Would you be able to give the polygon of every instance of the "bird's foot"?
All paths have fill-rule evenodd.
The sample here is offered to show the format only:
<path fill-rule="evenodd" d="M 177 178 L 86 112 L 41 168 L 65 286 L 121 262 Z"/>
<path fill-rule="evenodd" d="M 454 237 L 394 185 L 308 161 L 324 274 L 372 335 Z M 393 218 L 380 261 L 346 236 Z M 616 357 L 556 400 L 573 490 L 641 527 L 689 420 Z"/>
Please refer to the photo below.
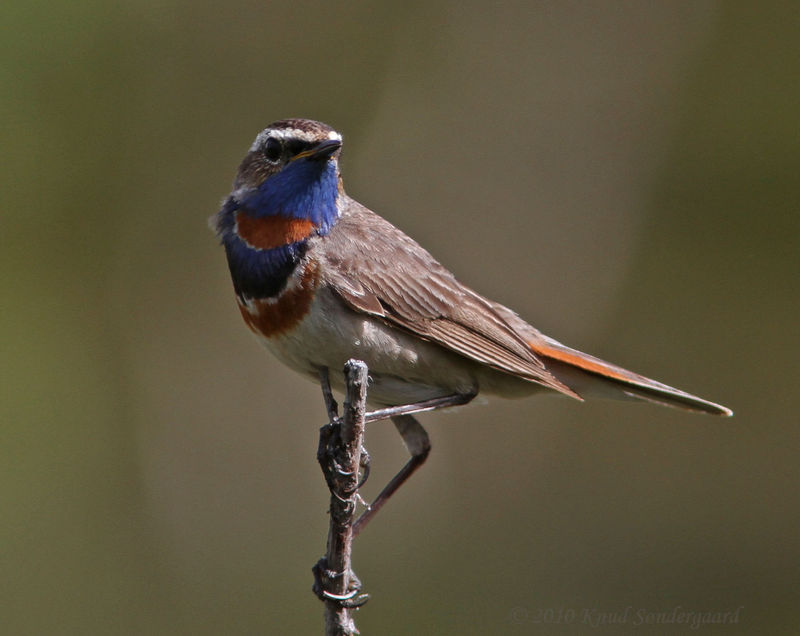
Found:
<path fill-rule="evenodd" d="M 361 582 L 352 570 L 348 574 L 348 583 L 343 593 L 334 593 L 330 591 L 334 583 L 344 576 L 345 572 L 335 572 L 327 568 L 327 559 L 323 557 L 313 566 L 314 582 L 312 590 L 319 599 L 325 602 L 333 602 L 344 608 L 353 609 L 363 606 L 369 599 L 369 594 L 360 594 Z"/>

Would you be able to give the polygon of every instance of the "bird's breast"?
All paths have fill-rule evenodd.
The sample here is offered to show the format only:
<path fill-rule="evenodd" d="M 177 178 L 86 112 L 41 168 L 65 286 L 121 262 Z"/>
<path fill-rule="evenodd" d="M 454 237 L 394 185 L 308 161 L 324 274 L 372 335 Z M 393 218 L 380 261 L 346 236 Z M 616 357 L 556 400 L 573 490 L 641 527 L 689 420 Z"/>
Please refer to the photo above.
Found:
<path fill-rule="evenodd" d="M 309 238 L 314 232 L 316 228 L 314 224 L 310 219 L 302 218 L 295 218 L 279 215 L 255 217 L 240 209 L 235 215 L 235 222 L 234 231 L 249 247 L 259 250 L 269 250 L 289 245 Z"/>
<path fill-rule="evenodd" d="M 238 305 L 243 318 L 248 327 L 257 335 L 268 339 L 290 331 L 300 323 L 310 311 L 319 283 L 319 266 L 315 260 L 306 260 L 295 267 L 282 290 L 274 296 L 268 297 L 254 298 L 243 295 L 237 296 Z"/>
<path fill-rule="evenodd" d="M 303 261 L 308 247 L 308 239 L 316 234 L 318 228 L 311 219 L 279 215 L 259 215 L 246 208 L 228 210 L 223 233 L 223 241 L 236 294 L 252 311 L 257 301 L 262 304 L 273 304 L 293 281 L 296 286 L 303 286 L 303 272 L 297 269 Z"/>

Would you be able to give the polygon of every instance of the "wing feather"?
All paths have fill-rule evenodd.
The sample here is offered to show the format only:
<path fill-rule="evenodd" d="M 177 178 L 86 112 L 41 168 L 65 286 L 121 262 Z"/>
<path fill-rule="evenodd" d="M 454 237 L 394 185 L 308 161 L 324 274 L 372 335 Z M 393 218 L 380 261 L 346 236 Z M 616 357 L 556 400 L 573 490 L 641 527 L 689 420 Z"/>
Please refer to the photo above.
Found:
<path fill-rule="evenodd" d="M 347 199 L 342 217 L 320 244 L 324 257 L 323 278 L 348 306 L 357 311 L 369 314 L 475 361 L 493 368 L 548 387 L 576 398 L 582 399 L 547 370 L 544 363 L 532 350 L 528 342 L 500 315 L 494 304 L 457 281 L 454 276 L 419 245 L 391 224 L 354 201 Z"/>
<path fill-rule="evenodd" d="M 508 308 L 488 300 L 457 281 L 454 276 L 413 240 L 382 218 L 345 196 L 342 217 L 321 243 L 317 252 L 323 255 L 322 277 L 347 305 L 356 311 L 370 315 L 489 367 L 550 388 L 578 399 L 583 399 L 565 383 L 575 384 L 579 391 L 589 390 L 584 378 L 595 378 L 619 397 L 624 396 L 721 415 L 731 415 L 729 409 L 565 346 L 539 332 Z"/>

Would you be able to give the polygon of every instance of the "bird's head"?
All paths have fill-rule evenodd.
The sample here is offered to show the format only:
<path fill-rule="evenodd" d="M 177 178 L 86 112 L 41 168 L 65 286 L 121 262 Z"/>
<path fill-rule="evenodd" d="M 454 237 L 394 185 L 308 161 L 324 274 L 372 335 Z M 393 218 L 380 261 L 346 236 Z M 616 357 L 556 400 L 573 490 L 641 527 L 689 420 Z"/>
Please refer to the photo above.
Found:
<path fill-rule="evenodd" d="M 338 217 L 337 201 L 340 191 L 338 160 L 342 143 L 342 136 L 327 125 L 317 121 L 302 119 L 288 119 L 275 122 L 259 133 L 240 165 L 230 194 L 219 213 L 212 220 L 212 225 L 220 235 L 235 229 L 237 217 L 246 217 L 246 222 L 259 224 L 261 220 L 285 219 L 300 222 L 319 234 L 327 233 Z"/>
<path fill-rule="evenodd" d="M 258 135 L 240 166 L 230 195 L 224 200 L 221 210 L 210 219 L 210 225 L 224 245 L 236 292 L 242 298 L 274 297 L 284 289 L 290 276 L 307 251 L 309 240 L 315 236 L 327 234 L 339 218 L 340 185 L 338 159 L 342 142 L 341 135 L 323 123 L 303 119 L 289 119 L 273 123 Z"/>
<path fill-rule="evenodd" d="M 255 190 L 267 185 L 294 188 L 313 187 L 317 181 L 331 173 L 338 175 L 338 157 L 342 142 L 342 136 L 324 123 L 302 119 L 289 119 L 273 123 L 258 134 L 248 153 L 240 165 L 234 184 L 234 193 L 240 190 Z"/>

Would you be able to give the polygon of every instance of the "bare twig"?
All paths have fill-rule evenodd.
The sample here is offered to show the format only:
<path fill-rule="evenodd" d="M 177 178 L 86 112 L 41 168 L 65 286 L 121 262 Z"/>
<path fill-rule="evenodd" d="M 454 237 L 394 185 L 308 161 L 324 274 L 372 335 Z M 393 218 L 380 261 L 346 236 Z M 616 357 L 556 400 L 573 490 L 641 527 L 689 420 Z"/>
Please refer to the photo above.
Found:
<path fill-rule="evenodd" d="M 314 567 L 315 580 L 314 591 L 325 603 L 325 635 L 347 636 L 358 633 L 351 612 L 367 601 L 368 595 L 359 593 L 361 586 L 351 567 L 353 527 L 358 499 L 359 475 L 362 462 L 362 448 L 365 419 L 368 369 L 365 363 L 351 359 L 345 365 L 346 393 L 342 419 L 338 418 L 336 403 L 331 392 L 326 369 L 320 373 L 322 387 L 330 422 L 321 428 L 318 458 L 330 490 L 330 522 L 326 554 Z"/>

